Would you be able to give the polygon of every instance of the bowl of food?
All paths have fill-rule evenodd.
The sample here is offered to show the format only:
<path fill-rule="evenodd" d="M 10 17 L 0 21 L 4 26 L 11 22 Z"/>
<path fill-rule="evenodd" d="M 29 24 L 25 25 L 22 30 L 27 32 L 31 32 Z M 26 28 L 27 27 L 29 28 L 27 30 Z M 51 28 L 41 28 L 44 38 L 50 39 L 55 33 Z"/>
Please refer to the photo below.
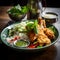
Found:
<path fill-rule="evenodd" d="M 48 24 L 51 23 L 49 24 L 53 23 L 56 23 L 58 20 L 58 14 L 57 14 L 53 12 L 46 12 L 42 14 L 42 18 L 45 19 Z"/>
<path fill-rule="evenodd" d="M 31 21 L 30 19 L 28 22 L 28 20 L 18 23 L 13 24 L 5 28 L 1 33 L 1 39 L 4 44 L 14 49 L 15 50 L 23 51 L 27 51 L 29 52 L 32 51 L 30 52 L 35 51 L 40 51 L 47 48 L 48 47 L 49 47 L 55 43 L 57 42 L 59 35 L 59 33 L 57 29 L 54 25 L 47 25 L 43 22 L 45 22 L 45 20 L 39 19 L 40 20 L 35 20 Z"/>
<path fill-rule="evenodd" d="M 22 8 L 19 4 L 16 6 L 14 6 L 8 9 L 7 12 L 10 18 L 14 21 L 20 21 L 25 17 L 27 12 L 28 12 L 28 10 L 27 6 L 22 6 Z"/>

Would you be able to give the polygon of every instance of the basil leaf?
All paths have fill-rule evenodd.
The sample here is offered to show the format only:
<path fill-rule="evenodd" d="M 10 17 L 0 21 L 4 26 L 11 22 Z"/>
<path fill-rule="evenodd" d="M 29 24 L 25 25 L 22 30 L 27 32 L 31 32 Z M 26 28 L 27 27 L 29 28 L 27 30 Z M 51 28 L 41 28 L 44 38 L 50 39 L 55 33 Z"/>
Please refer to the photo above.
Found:
<path fill-rule="evenodd" d="M 36 19 L 34 22 L 34 31 L 37 35 L 38 32 L 37 27 L 38 23 Z"/>

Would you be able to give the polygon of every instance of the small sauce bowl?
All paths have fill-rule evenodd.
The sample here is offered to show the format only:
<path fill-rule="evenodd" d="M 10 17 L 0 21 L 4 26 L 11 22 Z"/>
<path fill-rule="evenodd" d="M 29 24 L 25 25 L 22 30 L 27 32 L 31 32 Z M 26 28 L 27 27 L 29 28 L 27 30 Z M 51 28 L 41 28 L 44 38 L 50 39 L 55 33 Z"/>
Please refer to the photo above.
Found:
<path fill-rule="evenodd" d="M 14 41 L 14 46 L 19 48 L 28 47 L 30 44 L 31 43 L 27 40 L 21 40 L 23 39 Z"/>
<path fill-rule="evenodd" d="M 42 18 L 46 20 L 46 23 L 51 24 L 52 23 L 56 23 L 58 20 L 58 15 L 56 13 L 52 12 L 47 12 L 42 14 Z"/>

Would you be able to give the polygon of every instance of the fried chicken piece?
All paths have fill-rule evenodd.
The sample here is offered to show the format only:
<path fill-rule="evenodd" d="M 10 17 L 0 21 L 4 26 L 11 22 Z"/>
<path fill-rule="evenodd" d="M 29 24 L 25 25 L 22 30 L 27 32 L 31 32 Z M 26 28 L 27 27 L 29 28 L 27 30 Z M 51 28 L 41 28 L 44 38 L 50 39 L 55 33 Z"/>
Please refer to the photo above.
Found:
<path fill-rule="evenodd" d="M 46 36 L 48 35 L 45 35 L 44 31 L 41 27 L 40 28 L 38 24 L 38 30 L 37 41 L 39 42 L 40 46 L 43 46 L 45 43 L 47 45 L 51 43 L 51 40 Z"/>
<path fill-rule="evenodd" d="M 46 24 L 45 20 L 41 19 L 43 18 L 38 18 L 38 21 L 40 26 L 39 27 L 41 26 L 42 30 L 44 30 L 44 32 L 48 37 L 50 39 L 54 39 L 55 37 L 54 32 L 51 30 L 47 28 L 46 29 Z"/>
<path fill-rule="evenodd" d="M 46 23 L 44 19 L 43 21 L 43 19 L 39 17 L 38 19 L 38 23 L 42 28 L 46 28 Z"/>
<path fill-rule="evenodd" d="M 37 39 L 40 44 L 40 47 L 42 43 L 42 45 L 46 44 L 46 45 L 51 43 L 51 41 L 44 33 L 42 34 L 38 34 L 38 38 Z"/>
<path fill-rule="evenodd" d="M 28 34 L 28 36 L 31 42 L 35 41 L 35 40 L 37 37 L 35 33 L 33 32 L 35 31 L 30 31 Z"/>
<path fill-rule="evenodd" d="M 54 32 L 48 28 L 44 28 L 44 32 L 48 37 L 50 39 L 54 39 L 55 37 Z"/>

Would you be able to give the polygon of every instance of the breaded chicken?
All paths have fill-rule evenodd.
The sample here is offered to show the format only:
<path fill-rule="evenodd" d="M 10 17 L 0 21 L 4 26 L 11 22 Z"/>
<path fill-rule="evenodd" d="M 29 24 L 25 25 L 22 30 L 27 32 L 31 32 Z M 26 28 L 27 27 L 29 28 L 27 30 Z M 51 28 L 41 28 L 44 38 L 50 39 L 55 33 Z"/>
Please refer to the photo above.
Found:
<path fill-rule="evenodd" d="M 54 32 L 48 28 L 44 28 L 44 32 L 48 37 L 50 39 L 54 39 L 55 37 Z"/>
<path fill-rule="evenodd" d="M 46 35 L 42 35 L 41 33 L 41 35 L 39 34 L 37 39 L 41 47 L 41 43 L 43 46 L 44 44 L 47 45 L 51 43 L 51 41 Z"/>
<path fill-rule="evenodd" d="M 40 46 L 46 44 L 46 45 L 51 43 L 51 41 L 47 36 L 46 34 L 45 36 L 43 29 L 39 28 L 38 32 L 37 41 L 39 42 Z"/>
<path fill-rule="evenodd" d="M 41 26 L 42 30 L 44 30 L 44 32 L 48 37 L 50 39 L 54 39 L 55 37 L 54 32 L 48 28 L 46 28 L 46 24 L 45 20 L 41 19 L 43 18 L 38 18 L 39 25 Z"/>
<path fill-rule="evenodd" d="M 38 41 L 40 46 L 47 45 L 49 45 L 51 43 L 51 39 L 54 39 L 55 35 L 54 37 L 54 32 L 51 30 L 47 28 L 41 28 L 38 24 L 38 32 L 37 41 Z"/>
<path fill-rule="evenodd" d="M 41 27 L 42 28 L 46 28 L 46 23 L 44 19 L 43 21 L 43 19 L 39 17 L 38 19 L 38 23 Z"/>

